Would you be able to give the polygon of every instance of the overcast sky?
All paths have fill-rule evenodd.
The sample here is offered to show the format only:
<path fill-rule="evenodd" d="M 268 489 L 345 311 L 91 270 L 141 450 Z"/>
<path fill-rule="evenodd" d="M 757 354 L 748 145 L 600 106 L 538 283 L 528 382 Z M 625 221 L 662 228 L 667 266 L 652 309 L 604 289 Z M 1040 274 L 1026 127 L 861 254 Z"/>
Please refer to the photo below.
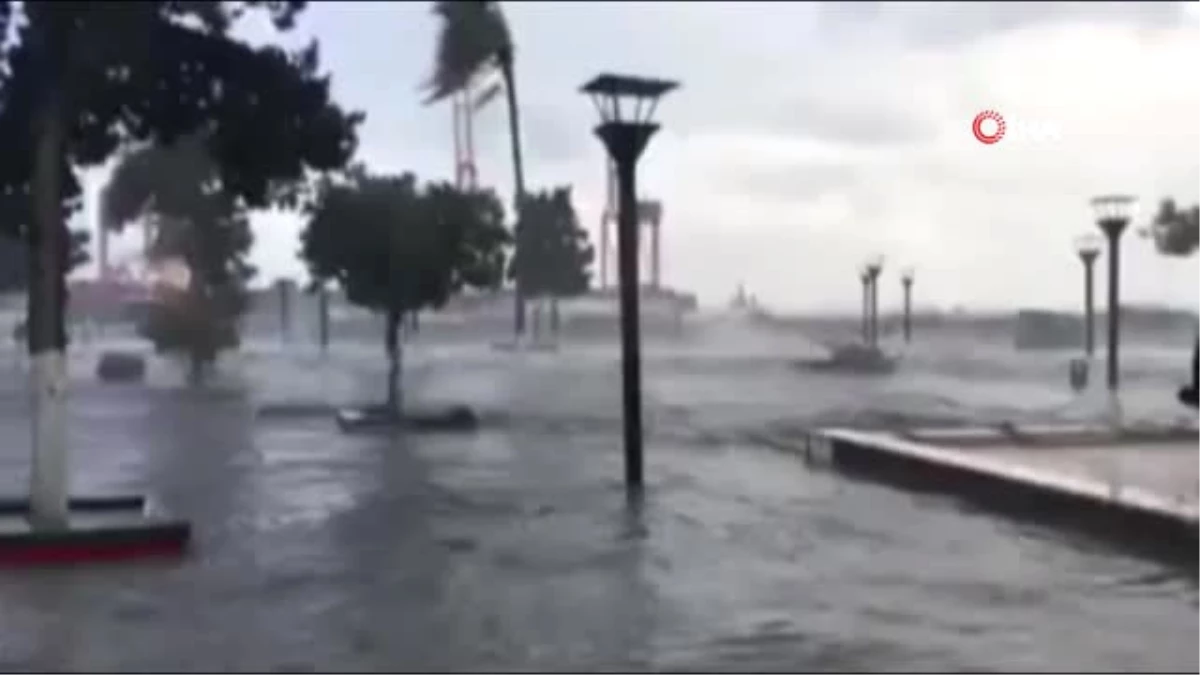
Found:
<path fill-rule="evenodd" d="M 1074 307 L 1080 294 L 1080 271 L 1072 250 L 1075 237 L 1094 228 L 1088 199 L 1113 190 L 1141 197 L 1143 222 L 1163 195 L 1190 203 L 1200 198 L 1200 86 L 1193 71 L 1200 55 L 1199 3 L 804 3 L 508 3 L 504 3 L 516 42 L 528 184 L 533 189 L 571 183 L 581 217 L 595 237 L 603 195 L 603 150 L 590 131 L 596 114 L 577 86 L 601 70 L 677 78 L 684 85 L 658 108 L 663 128 L 640 165 L 642 196 L 664 200 L 664 277 L 666 284 L 696 291 L 707 304 L 723 304 L 741 281 L 768 306 L 792 309 L 847 309 L 859 302 L 856 268 L 868 254 L 887 254 L 883 304 L 896 302 L 900 266 L 916 268 L 918 304 L 982 307 Z M 436 27 L 427 3 L 316 3 L 305 16 L 301 32 L 317 36 L 340 103 L 367 111 L 359 155 L 376 170 L 413 170 L 423 177 L 450 178 L 453 164 L 450 109 L 422 106 L 418 86 L 429 74 Z M 1131 301 L 1197 305 L 1197 261 L 1158 258 L 1148 240 L 1125 238 L 1123 295 Z M 498 99 L 476 122 L 480 183 L 512 194 L 505 110 Z M 301 277 L 295 217 L 259 216 L 255 257 L 267 279 L 286 274 Z M 985 108 L 1056 133 L 1059 137 L 981 145 L 971 133 L 972 119 Z"/>

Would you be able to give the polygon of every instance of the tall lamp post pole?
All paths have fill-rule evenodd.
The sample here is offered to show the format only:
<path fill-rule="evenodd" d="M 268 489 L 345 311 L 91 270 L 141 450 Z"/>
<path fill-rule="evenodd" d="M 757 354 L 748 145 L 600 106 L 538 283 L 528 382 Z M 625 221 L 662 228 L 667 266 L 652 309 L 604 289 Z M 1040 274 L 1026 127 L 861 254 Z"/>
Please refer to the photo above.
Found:
<path fill-rule="evenodd" d="M 1089 359 L 1094 356 L 1095 344 L 1094 269 L 1095 263 L 1101 251 L 1103 242 L 1097 235 L 1087 234 L 1076 239 L 1076 252 L 1082 264 L 1084 276 L 1084 353 Z"/>
<path fill-rule="evenodd" d="M 905 343 L 911 343 L 912 333 L 912 290 L 914 279 L 914 270 L 911 268 L 907 268 L 902 272 L 901 279 L 903 294 L 903 338 Z"/>
<path fill-rule="evenodd" d="M 866 263 L 865 267 L 869 280 L 869 338 L 868 345 L 873 348 L 877 348 L 879 336 L 878 313 L 878 280 L 883 268 L 883 256 L 874 256 Z"/>
<path fill-rule="evenodd" d="M 862 307 L 861 328 L 863 344 L 870 346 L 870 326 L 871 280 L 870 275 L 865 265 L 860 270 L 859 277 L 862 287 Z"/>
<path fill-rule="evenodd" d="M 641 387 L 639 281 L 639 227 L 636 172 L 638 161 L 659 126 L 651 121 L 660 98 L 678 86 L 677 82 L 624 75 L 601 74 L 584 85 L 581 91 L 590 95 L 600 116 L 600 124 L 595 130 L 616 168 L 618 193 L 618 266 L 622 359 L 625 477 L 626 488 L 639 491 L 643 485 L 643 452 Z"/>
<path fill-rule="evenodd" d="M 1130 221 L 1135 202 L 1134 197 L 1123 195 L 1107 195 L 1094 198 L 1091 202 L 1096 214 L 1097 224 L 1107 240 L 1108 248 L 1108 269 L 1107 384 L 1110 391 L 1115 393 L 1119 388 L 1120 311 L 1120 238 Z"/>

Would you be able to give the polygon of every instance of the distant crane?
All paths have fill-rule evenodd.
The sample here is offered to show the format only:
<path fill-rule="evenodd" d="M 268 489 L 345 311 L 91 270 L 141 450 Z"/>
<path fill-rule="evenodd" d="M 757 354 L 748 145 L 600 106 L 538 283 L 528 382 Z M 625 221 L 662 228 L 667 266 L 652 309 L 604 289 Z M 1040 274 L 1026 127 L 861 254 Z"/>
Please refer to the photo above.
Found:
<path fill-rule="evenodd" d="M 503 90 L 503 84 L 494 71 L 488 71 L 469 80 L 465 86 L 451 96 L 455 184 L 461 190 L 467 191 L 476 189 L 478 185 L 478 171 L 476 160 L 474 138 L 474 120 L 475 114 L 497 97 Z"/>

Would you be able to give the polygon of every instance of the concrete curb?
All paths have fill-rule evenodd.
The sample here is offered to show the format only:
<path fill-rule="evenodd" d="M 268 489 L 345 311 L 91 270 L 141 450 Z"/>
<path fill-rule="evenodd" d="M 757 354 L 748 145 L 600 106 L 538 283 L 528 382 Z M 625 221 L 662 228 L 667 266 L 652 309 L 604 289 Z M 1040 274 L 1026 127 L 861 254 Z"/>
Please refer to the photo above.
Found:
<path fill-rule="evenodd" d="M 63 529 L 35 528 L 27 520 L 30 508 L 28 498 L 0 498 L 0 566 L 59 566 L 183 555 L 190 543 L 191 526 L 188 522 L 149 512 L 146 498 L 137 494 L 106 497 L 74 497 L 69 502 L 71 522 Z"/>
<path fill-rule="evenodd" d="M 1115 490 L 1099 480 L 1061 475 L 912 441 L 889 434 L 845 429 L 822 429 L 810 435 L 803 450 L 807 461 L 827 464 L 840 472 L 919 491 L 958 496 L 975 505 L 1033 522 L 1082 531 L 1159 558 L 1188 565 L 1192 574 L 1198 574 L 1200 532 L 1196 510 L 1131 485 Z"/>

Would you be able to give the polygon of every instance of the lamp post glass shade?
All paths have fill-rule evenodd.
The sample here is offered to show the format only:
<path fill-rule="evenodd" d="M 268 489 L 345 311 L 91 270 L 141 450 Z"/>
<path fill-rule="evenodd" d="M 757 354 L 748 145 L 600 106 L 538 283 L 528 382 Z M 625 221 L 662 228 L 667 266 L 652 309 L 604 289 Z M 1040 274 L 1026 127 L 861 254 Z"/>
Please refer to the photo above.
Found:
<path fill-rule="evenodd" d="M 667 93 L 678 87 L 678 82 L 659 79 L 605 73 L 597 76 L 583 86 L 581 91 L 590 96 L 601 118 L 601 124 L 617 123 L 630 124 L 652 124 L 658 101 Z"/>
<path fill-rule="evenodd" d="M 1133 217 L 1136 206 L 1136 198 L 1128 195 L 1104 195 L 1093 198 L 1091 202 L 1097 224 L 1106 235 L 1110 237 L 1119 236 L 1125 227 Z"/>
<path fill-rule="evenodd" d="M 1103 240 L 1100 236 L 1093 233 L 1087 233 L 1076 238 L 1075 243 L 1075 249 L 1078 255 L 1084 259 L 1093 259 L 1098 256 L 1102 249 L 1104 244 Z"/>
<path fill-rule="evenodd" d="M 864 269 L 869 276 L 876 277 L 881 273 L 884 263 L 884 257 L 881 255 L 875 255 L 868 258 L 864 265 Z"/>
<path fill-rule="evenodd" d="M 915 273 L 913 267 L 907 267 L 901 270 L 901 279 L 902 283 L 906 285 L 910 285 L 913 281 Z"/>

